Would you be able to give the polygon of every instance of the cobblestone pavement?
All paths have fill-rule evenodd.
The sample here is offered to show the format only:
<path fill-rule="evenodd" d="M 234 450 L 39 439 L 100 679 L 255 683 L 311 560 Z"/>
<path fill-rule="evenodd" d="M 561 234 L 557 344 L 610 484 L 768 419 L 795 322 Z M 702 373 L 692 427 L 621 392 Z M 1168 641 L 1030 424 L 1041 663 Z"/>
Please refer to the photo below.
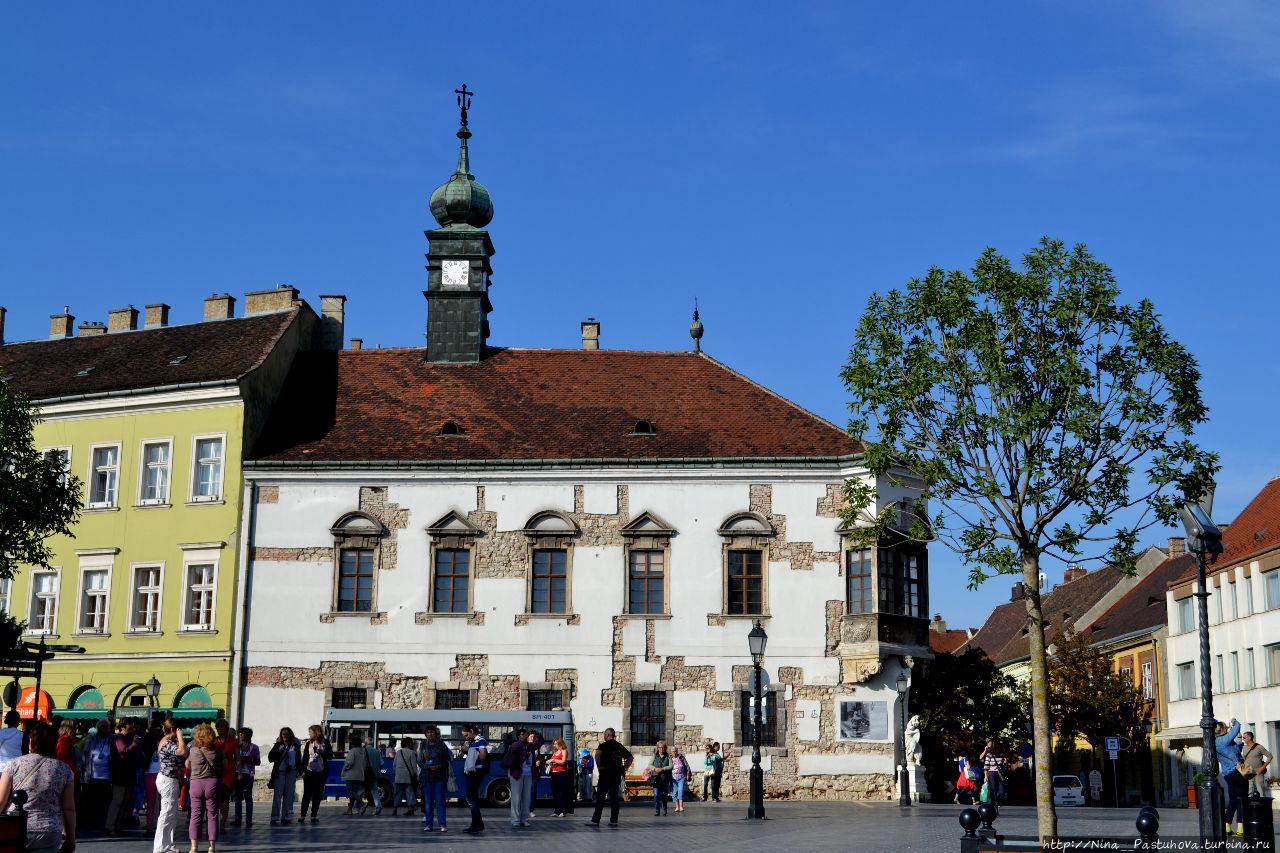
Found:
<path fill-rule="evenodd" d="M 319 823 L 273 827 L 264 820 L 247 829 L 230 828 L 218 843 L 218 851 L 324 851 L 420 849 L 494 851 L 537 846 L 560 853 L 584 851 L 734 851 L 757 848 L 798 853 L 829 851 L 958 851 L 961 831 L 957 822 L 959 807 L 927 805 L 903 809 L 888 803 L 767 803 L 768 821 L 745 821 L 746 803 L 726 802 L 719 804 L 689 803 L 685 814 L 655 817 L 649 807 L 638 804 L 624 806 L 619 829 L 585 827 L 589 813 L 579 807 L 576 814 L 559 820 L 542 810 L 529 828 L 512 828 L 505 810 L 485 809 L 486 832 L 474 838 L 460 833 L 469 821 L 465 809 L 450 809 L 450 833 L 428 835 L 422 832 L 420 818 L 382 816 L 343 817 L 338 806 L 325 806 Z M 1135 809 L 1077 809 L 1060 809 L 1060 833 L 1066 836 L 1134 837 Z M 140 853 L 151 850 L 151 841 L 135 831 L 122 838 L 89 837 L 78 842 L 78 849 L 92 853 Z M 1035 810 L 1025 807 L 1005 807 L 995 827 L 1010 837 L 1034 837 Z M 1171 808 L 1161 811 L 1161 836 L 1194 834 L 1195 811 Z M 177 843 L 184 852 L 188 847 L 184 821 L 179 828 Z"/>

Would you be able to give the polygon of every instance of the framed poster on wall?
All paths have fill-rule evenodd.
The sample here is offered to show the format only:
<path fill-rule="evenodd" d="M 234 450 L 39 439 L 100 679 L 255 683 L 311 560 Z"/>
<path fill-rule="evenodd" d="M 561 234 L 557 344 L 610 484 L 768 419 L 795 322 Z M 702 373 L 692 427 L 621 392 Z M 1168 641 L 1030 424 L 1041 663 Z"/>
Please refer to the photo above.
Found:
<path fill-rule="evenodd" d="M 888 703 L 883 701 L 865 701 L 848 698 L 837 699 L 838 721 L 838 741 L 873 741 L 886 742 L 890 741 L 888 712 Z"/>

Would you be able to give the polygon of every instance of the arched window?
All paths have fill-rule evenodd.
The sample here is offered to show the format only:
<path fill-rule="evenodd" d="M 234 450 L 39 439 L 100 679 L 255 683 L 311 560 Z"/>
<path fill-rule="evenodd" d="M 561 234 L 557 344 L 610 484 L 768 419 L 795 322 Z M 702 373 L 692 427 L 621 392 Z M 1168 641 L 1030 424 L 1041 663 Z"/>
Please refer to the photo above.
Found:
<path fill-rule="evenodd" d="M 572 612 L 571 587 L 572 543 L 580 532 L 577 523 L 567 514 L 557 511 L 543 511 L 530 518 L 524 530 L 529 542 L 530 569 L 527 590 L 527 613 L 538 615 L 568 615 Z"/>
<path fill-rule="evenodd" d="M 337 613 L 372 613 L 376 611 L 377 570 L 379 565 L 381 540 L 387 535 L 387 529 L 381 522 L 366 513 L 354 511 L 341 516 L 331 529 L 334 539 L 335 575 L 332 612 Z"/>
<path fill-rule="evenodd" d="M 727 518 L 718 531 L 723 538 L 723 616 L 767 616 L 769 612 L 767 593 L 768 544 L 774 533 L 772 526 L 764 516 L 754 512 L 739 512 Z"/>

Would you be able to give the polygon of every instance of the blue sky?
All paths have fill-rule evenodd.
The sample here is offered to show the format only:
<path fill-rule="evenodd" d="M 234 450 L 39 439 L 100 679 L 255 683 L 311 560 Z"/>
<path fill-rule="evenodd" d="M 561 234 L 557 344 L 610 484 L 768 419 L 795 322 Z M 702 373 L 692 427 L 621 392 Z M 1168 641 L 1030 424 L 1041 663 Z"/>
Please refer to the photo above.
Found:
<path fill-rule="evenodd" d="M 453 89 L 464 80 L 474 89 L 472 166 L 495 200 L 494 344 L 576 347 L 581 318 L 601 318 L 606 347 L 685 349 L 693 297 L 700 298 L 709 353 L 838 424 L 847 418 L 838 373 L 866 298 L 935 266 L 967 267 L 988 244 L 1016 257 L 1045 234 L 1086 243 L 1115 270 L 1128 299 L 1152 298 L 1173 332 L 1200 358 L 1213 419 L 1201 438 L 1223 456 L 1218 516 L 1229 519 L 1280 467 L 1274 434 L 1275 271 L 1280 9 L 1262 0 L 1166 1 L 1118 3 L 708 3 L 10 4 L 0 20 L 0 304 L 8 308 L 7 340 L 39 338 L 65 303 L 79 320 L 104 320 L 108 309 L 165 300 L 179 323 L 198 319 L 203 296 L 293 283 L 312 301 L 321 293 L 348 293 L 348 333 L 374 345 L 420 345 L 425 318 L 423 258 L 428 193 L 451 173 L 456 153 Z M 1004 578 L 967 593 L 959 561 L 938 549 L 933 555 L 933 602 L 951 624 L 978 624 L 1009 591 Z"/>

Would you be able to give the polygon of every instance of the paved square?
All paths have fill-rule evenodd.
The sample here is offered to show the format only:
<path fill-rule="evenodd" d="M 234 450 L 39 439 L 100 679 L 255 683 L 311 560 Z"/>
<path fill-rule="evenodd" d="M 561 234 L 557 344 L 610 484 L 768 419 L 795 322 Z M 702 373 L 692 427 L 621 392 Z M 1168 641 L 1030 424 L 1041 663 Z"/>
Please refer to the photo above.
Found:
<path fill-rule="evenodd" d="M 746 803 L 726 802 L 719 804 L 689 803 L 685 814 L 655 817 L 648 806 L 637 803 L 624 807 L 619 829 L 590 829 L 583 824 L 590 815 L 580 807 L 575 815 L 557 820 L 542 810 L 529 829 L 512 828 L 506 810 L 486 809 L 486 833 L 475 838 L 461 834 L 469 819 L 465 809 L 451 808 L 449 834 L 423 834 L 420 818 L 382 816 L 344 817 L 340 806 L 328 805 L 321 811 L 321 823 L 272 827 L 263 818 L 250 829 L 230 829 L 219 842 L 218 851 L 322 851 L 422 849 L 494 851 L 533 846 L 562 853 L 594 851 L 720 851 L 756 849 L 802 853 L 828 851 L 958 851 L 961 830 L 956 820 L 960 807 L 920 804 L 907 810 L 890 803 L 767 803 L 769 821 L 745 821 Z M 1060 810 L 1062 835 L 1134 837 L 1136 810 L 1082 809 Z M 78 844 L 79 849 L 96 853 L 140 853 L 151 850 L 151 841 L 136 832 L 125 839 L 87 838 Z M 1006 807 L 996 825 L 1006 836 L 1032 837 L 1036 828 L 1033 808 Z M 1195 811 L 1168 808 L 1161 812 L 1162 835 L 1187 835 L 1195 832 Z M 177 844 L 184 851 L 187 847 L 184 823 L 180 825 Z"/>

